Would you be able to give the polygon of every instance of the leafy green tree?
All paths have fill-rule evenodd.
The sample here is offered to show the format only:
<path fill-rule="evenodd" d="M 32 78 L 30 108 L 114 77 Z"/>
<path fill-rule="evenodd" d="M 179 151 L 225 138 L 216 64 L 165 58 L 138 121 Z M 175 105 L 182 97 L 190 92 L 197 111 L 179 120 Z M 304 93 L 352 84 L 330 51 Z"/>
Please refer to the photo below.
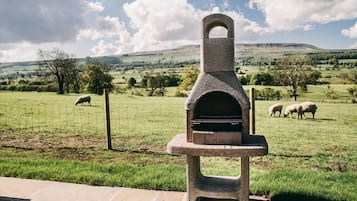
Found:
<path fill-rule="evenodd" d="M 194 66 L 185 66 L 182 72 L 182 80 L 178 86 L 176 93 L 176 96 L 187 96 L 188 90 L 189 92 L 192 88 L 197 79 L 199 74 L 199 70 Z"/>
<path fill-rule="evenodd" d="M 254 85 L 273 85 L 274 81 L 274 79 L 272 75 L 270 73 L 266 72 L 260 72 L 255 74 L 254 74 L 251 79 L 250 83 Z"/>
<path fill-rule="evenodd" d="M 306 78 L 307 84 L 309 84 L 316 85 L 318 81 L 318 79 L 322 77 L 321 72 L 316 70 L 313 71 L 308 73 L 307 76 L 307 80 Z"/>
<path fill-rule="evenodd" d="M 106 63 L 98 62 L 93 62 L 95 63 L 90 63 L 86 65 L 86 67 L 85 72 L 83 77 L 83 81 L 87 87 L 87 89 L 89 92 L 101 95 L 103 94 L 103 89 L 107 89 L 111 90 L 113 89 L 112 80 L 114 79 L 109 73 L 108 75 L 109 67 Z"/>
<path fill-rule="evenodd" d="M 240 76 L 238 78 L 240 81 L 242 85 L 246 85 L 250 84 L 250 82 L 252 75 L 251 74 L 248 74 Z"/>
<path fill-rule="evenodd" d="M 137 82 L 135 78 L 131 77 L 130 77 L 128 81 L 128 84 L 129 88 L 134 87 Z"/>
<path fill-rule="evenodd" d="M 298 56 L 287 56 L 277 61 L 277 65 L 273 67 L 272 71 L 274 76 L 274 80 L 280 85 L 289 87 L 288 91 L 290 94 L 294 99 L 296 101 L 298 94 L 298 87 L 300 87 L 304 90 L 307 90 L 307 86 L 308 82 L 306 80 L 308 76 L 307 72 L 312 69 L 310 68 L 311 64 L 311 60 L 306 57 Z"/>
<path fill-rule="evenodd" d="M 198 77 L 199 73 L 198 69 L 196 67 L 192 66 L 188 66 L 184 68 L 182 74 L 182 80 L 178 87 L 179 90 L 183 90 L 187 91 L 191 90 L 194 84 Z"/>
<path fill-rule="evenodd" d="M 164 96 L 166 92 L 166 88 L 164 88 L 168 86 L 168 80 L 160 73 L 155 73 L 155 75 L 152 75 L 148 76 L 147 80 L 148 94 L 150 96 L 156 95 L 160 96 Z"/>
<path fill-rule="evenodd" d="M 70 55 L 59 49 L 55 48 L 52 50 L 47 50 L 39 49 L 38 54 L 39 59 L 38 61 L 39 71 L 46 75 L 54 75 L 56 78 L 58 86 L 57 94 L 64 94 L 64 88 L 65 84 L 69 85 L 70 83 L 74 83 L 74 80 L 77 80 L 78 74 L 78 70 L 77 59 L 75 59 L 73 55 Z"/>

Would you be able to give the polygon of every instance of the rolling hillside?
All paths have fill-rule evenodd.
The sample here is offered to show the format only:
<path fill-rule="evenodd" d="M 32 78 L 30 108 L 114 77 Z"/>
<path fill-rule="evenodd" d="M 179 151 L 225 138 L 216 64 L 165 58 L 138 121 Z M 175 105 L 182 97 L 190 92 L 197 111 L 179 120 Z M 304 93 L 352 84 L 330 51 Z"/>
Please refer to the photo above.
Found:
<path fill-rule="evenodd" d="M 80 62 L 84 63 L 88 61 L 101 61 L 110 64 L 113 68 L 113 70 L 120 70 L 120 68 L 129 67 L 133 68 L 138 67 L 148 67 L 152 68 L 159 67 L 179 67 L 186 64 L 195 64 L 199 63 L 200 55 L 200 45 L 187 45 L 172 49 L 156 51 L 150 51 L 108 56 L 94 57 L 79 58 Z M 235 57 L 238 64 L 244 63 L 246 65 L 254 65 L 259 62 L 263 62 L 268 63 L 273 60 L 282 56 L 290 54 L 322 55 L 328 55 L 328 57 L 337 57 L 338 54 L 351 55 L 353 59 L 357 59 L 357 50 L 334 50 L 322 49 L 308 44 L 288 43 L 260 43 L 256 44 L 252 43 L 253 44 L 236 44 L 235 49 Z M 0 78 L 8 77 L 15 74 L 28 74 L 35 71 L 37 67 L 36 62 L 33 61 L 29 62 L 0 63 Z"/>

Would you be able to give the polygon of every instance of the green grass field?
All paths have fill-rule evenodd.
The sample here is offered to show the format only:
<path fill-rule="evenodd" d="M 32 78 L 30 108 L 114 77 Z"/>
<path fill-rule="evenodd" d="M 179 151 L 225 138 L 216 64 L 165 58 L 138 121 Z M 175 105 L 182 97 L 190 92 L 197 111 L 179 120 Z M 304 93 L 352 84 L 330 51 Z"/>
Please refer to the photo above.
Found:
<path fill-rule="evenodd" d="M 8 92 L 0 91 L 0 175 L 5 176 L 63 181 L 96 185 L 121 186 L 140 188 L 186 191 L 185 172 L 185 156 L 172 156 L 166 153 L 166 144 L 176 134 L 185 132 L 185 115 L 184 106 L 185 98 L 167 97 L 144 97 L 110 94 L 110 101 L 113 151 L 106 150 L 104 96 L 92 95 L 92 105 L 73 106 L 77 95 L 57 95 L 53 93 L 22 92 Z M 356 200 L 357 194 L 357 106 L 352 104 L 334 104 L 317 102 L 318 110 L 313 120 L 310 114 L 306 114 L 307 119 L 299 120 L 280 117 L 268 117 L 267 108 L 274 102 L 270 101 L 256 101 L 256 132 L 265 136 L 269 144 L 269 155 L 262 157 L 251 158 L 251 178 L 250 189 L 252 194 L 267 195 L 273 200 L 318 200 L 329 201 Z M 239 174 L 238 159 L 225 157 L 206 157 L 202 159 L 203 174 L 232 175 Z M 293 102 L 283 101 L 284 106 Z"/>

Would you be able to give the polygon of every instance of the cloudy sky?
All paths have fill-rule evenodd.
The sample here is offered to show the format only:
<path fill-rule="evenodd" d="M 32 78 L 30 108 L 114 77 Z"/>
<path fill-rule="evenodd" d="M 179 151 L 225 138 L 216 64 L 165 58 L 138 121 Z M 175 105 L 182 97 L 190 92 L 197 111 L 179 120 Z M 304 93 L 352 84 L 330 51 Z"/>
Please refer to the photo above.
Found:
<path fill-rule="evenodd" d="M 214 13 L 223 13 L 234 19 L 235 25 L 235 41 L 241 43 L 273 43 L 278 42 L 307 43 L 323 48 L 334 49 L 357 48 L 357 5 L 356 0 L 126 0 L 0 0 L 0 62 L 36 60 L 38 48 L 45 49 L 59 48 L 78 57 L 109 55 L 151 50 L 167 49 L 189 44 L 199 44 L 199 35 L 200 21 L 204 16 Z"/>

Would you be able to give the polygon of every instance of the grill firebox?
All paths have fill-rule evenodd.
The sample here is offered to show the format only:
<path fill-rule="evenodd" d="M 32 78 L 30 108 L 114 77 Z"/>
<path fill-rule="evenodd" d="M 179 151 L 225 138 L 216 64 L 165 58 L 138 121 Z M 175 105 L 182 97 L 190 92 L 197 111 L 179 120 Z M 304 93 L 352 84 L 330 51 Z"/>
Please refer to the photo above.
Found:
<path fill-rule="evenodd" d="M 234 131 L 241 132 L 242 128 L 242 114 L 239 103 L 230 95 L 224 92 L 216 91 L 214 92 L 210 92 L 202 96 L 197 102 L 193 112 L 192 125 L 193 130 L 202 131 Z"/>
<path fill-rule="evenodd" d="M 201 35 L 201 63 L 199 76 L 185 104 L 186 109 L 187 141 L 197 144 L 235 144 L 248 143 L 249 133 L 249 99 L 244 91 L 240 82 L 234 72 L 234 28 L 232 19 L 224 15 L 211 15 L 203 19 Z M 227 38 L 209 38 L 209 32 L 218 25 L 227 29 Z"/>

